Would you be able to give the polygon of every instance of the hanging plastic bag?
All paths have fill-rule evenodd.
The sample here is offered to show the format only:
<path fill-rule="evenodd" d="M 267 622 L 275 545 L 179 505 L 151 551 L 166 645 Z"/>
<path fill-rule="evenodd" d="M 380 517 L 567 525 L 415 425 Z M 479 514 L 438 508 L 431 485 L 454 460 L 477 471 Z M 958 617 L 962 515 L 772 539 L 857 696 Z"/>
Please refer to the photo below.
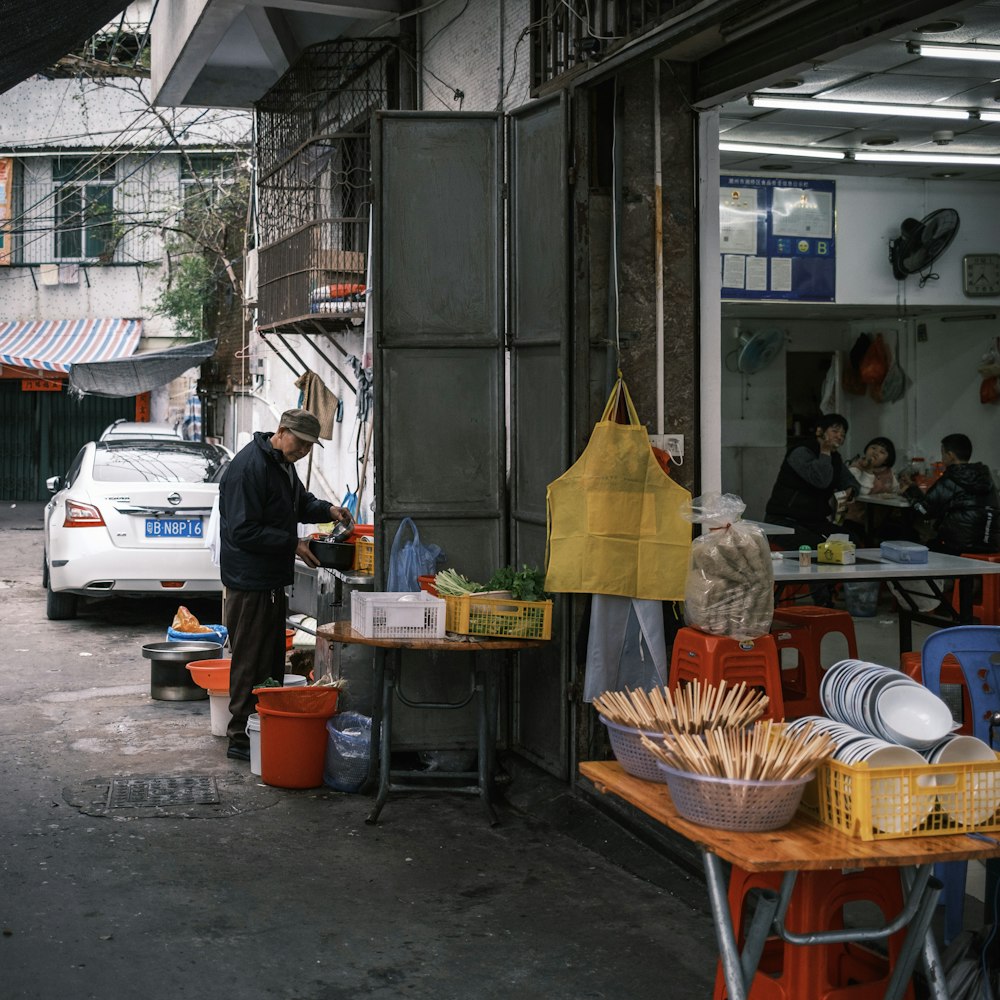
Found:
<path fill-rule="evenodd" d="M 887 349 L 881 333 L 879 333 L 866 352 L 859 368 L 859 373 L 863 382 L 869 386 L 879 386 L 888 374 L 889 361 Z"/>
<path fill-rule="evenodd" d="M 732 494 L 707 494 L 692 501 L 685 517 L 693 523 L 702 524 L 706 531 L 692 543 L 685 595 L 684 613 L 686 623 L 705 632 L 740 639 L 751 639 L 767 634 L 772 624 L 774 579 L 770 549 L 764 534 L 759 528 L 741 521 L 745 506 L 741 498 Z"/>
<path fill-rule="evenodd" d="M 396 532 L 391 548 L 386 592 L 419 591 L 418 576 L 435 575 L 444 556 L 441 548 L 435 544 L 425 545 L 421 543 L 418 530 L 413 520 L 407 516 L 401 522 Z M 412 532 L 412 539 L 403 541 L 406 529 Z"/>
<path fill-rule="evenodd" d="M 621 375 L 582 455 L 571 468 L 547 487 L 546 591 L 555 592 L 593 593 L 658 600 L 681 600 L 683 593 L 692 530 L 679 513 L 691 494 L 665 474 L 654 456 L 645 427 L 641 424 Z M 621 403 L 628 423 L 616 423 L 613 417 Z"/>
<path fill-rule="evenodd" d="M 898 363 L 899 345 L 899 339 L 897 333 L 895 352 L 887 373 L 879 389 L 879 395 L 877 402 L 892 403 L 902 398 L 905 392 L 906 384 L 906 374 Z"/>

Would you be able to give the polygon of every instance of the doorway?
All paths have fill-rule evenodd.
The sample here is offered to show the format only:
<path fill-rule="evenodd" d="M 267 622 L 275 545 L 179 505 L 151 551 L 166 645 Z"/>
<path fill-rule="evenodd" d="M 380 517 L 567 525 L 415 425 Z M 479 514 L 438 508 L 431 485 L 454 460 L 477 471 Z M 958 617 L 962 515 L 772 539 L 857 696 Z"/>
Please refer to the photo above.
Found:
<path fill-rule="evenodd" d="M 821 413 L 838 412 L 839 388 L 837 353 L 828 351 L 788 351 L 786 361 L 786 441 L 788 448 L 809 441 L 813 438 L 811 423 Z"/>

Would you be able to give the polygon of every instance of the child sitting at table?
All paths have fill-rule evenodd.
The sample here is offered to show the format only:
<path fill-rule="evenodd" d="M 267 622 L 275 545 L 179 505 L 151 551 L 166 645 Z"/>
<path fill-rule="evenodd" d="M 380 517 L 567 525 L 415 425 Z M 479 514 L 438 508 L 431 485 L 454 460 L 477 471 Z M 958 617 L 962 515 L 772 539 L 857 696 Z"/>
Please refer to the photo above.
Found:
<path fill-rule="evenodd" d="M 893 442 L 886 437 L 878 436 L 869 441 L 862 452 L 848 464 L 848 470 L 859 483 L 858 496 L 898 494 L 899 484 L 893 469 L 896 459 L 896 452 Z M 917 540 L 908 524 L 897 518 L 892 518 L 887 510 L 881 509 L 877 512 L 866 509 L 864 504 L 854 501 L 848 507 L 845 516 L 845 526 L 862 539 L 865 546 L 877 546 L 881 540 L 906 538 L 912 540 Z"/>

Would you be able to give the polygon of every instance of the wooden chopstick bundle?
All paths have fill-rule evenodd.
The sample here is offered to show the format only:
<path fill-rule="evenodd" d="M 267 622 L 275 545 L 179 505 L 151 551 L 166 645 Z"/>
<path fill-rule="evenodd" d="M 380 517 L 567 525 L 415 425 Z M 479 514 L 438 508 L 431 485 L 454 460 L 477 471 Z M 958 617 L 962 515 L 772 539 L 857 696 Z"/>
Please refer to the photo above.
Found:
<path fill-rule="evenodd" d="M 674 769 L 708 776 L 751 781 L 777 781 L 792 780 L 807 775 L 834 753 L 835 743 L 828 734 L 812 731 L 811 724 L 790 735 L 782 731 L 770 720 L 762 720 L 749 727 L 718 727 L 705 730 L 702 737 L 679 731 L 657 742 L 642 735 L 642 744 L 659 759 Z"/>
<path fill-rule="evenodd" d="M 746 727 L 761 717 L 766 711 L 769 701 L 767 695 L 743 683 L 729 687 L 724 679 L 718 686 L 702 683 L 696 679 L 672 693 L 667 688 L 655 687 L 649 692 L 641 689 L 605 692 L 593 699 L 593 704 L 605 718 L 620 725 L 642 730 L 674 734 L 699 734 L 713 729 Z"/>

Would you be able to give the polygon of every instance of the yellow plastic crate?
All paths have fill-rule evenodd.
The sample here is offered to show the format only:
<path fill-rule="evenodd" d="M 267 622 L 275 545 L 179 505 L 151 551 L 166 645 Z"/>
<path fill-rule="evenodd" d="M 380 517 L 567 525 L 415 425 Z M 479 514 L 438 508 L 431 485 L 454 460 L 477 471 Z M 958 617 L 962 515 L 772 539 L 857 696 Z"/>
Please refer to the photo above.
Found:
<path fill-rule="evenodd" d="M 355 571 L 367 574 L 374 574 L 374 540 L 361 535 L 355 541 L 355 552 L 353 565 L 352 567 Z"/>
<path fill-rule="evenodd" d="M 834 760 L 821 765 L 803 798 L 802 807 L 825 823 L 848 835 L 865 841 L 906 838 L 968 832 L 1000 832 L 1000 758 L 996 760 L 975 763 L 933 764 L 870 769 L 866 764 L 846 765 Z"/>
<path fill-rule="evenodd" d="M 505 598 L 469 596 L 458 597 L 446 596 L 446 631 L 462 634 L 507 638 L 519 638 L 548 640 L 551 636 L 552 601 L 528 602 Z"/>

